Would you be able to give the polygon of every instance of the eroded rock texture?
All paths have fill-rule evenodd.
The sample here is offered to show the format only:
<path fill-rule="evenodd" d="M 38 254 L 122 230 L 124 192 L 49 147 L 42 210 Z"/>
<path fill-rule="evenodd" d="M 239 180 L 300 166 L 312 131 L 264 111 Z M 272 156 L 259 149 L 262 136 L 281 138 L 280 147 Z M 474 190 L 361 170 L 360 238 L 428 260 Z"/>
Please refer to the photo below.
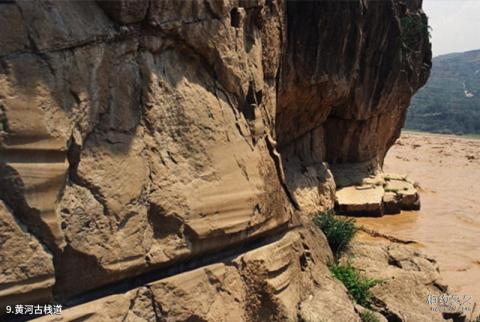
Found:
<path fill-rule="evenodd" d="M 195 313 L 203 320 L 229 320 L 232 313 L 244 319 L 295 319 L 319 305 L 304 296 L 316 292 L 305 267 L 310 257 L 325 263 L 328 257 L 327 245 L 303 245 L 291 230 L 298 222 L 298 210 L 309 213 L 332 206 L 336 185 L 325 161 L 335 162 L 375 160 L 377 167 L 399 131 L 410 96 L 427 78 L 430 52 L 427 36 L 412 33 L 414 48 L 407 47 L 401 19 L 409 16 L 417 22 L 425 20 L 418 1 L 333 1 L 299 2 L 234 0 L 178 1 L 119 0 L 115 1 L 31 1 L 17 0 L 0 5 L 0 194 L 2 219 L 0 304 L 38 302 L 80 303 L 82 298 L 93 298 L 117 284 L 155 271 L 160 281 L 133 288 L 124 294 L 100 299 L 90 307 L 96 312 L 81 318 L 103 321 L 139 316 L 148 321 L 160 316 L 171 320 L 194 319 L 189 303 L 211 301 Z M 259 238 L 282 235 L 288 240 L 270 244 L 268 251 L 255 250 L 219 264 L 202 267 L 202 261 L 242 244 L 254 249 Z M 130 302 L 129 311 L 112 313 L 99 308 L 118 307 Z M 217 316 L 211 305 L 227 305 L 226 316 Z M 345 290 L 336 282 L 325 289 L 340 290 L 337 296 L 346 299 Z M 24 261 L 13 255 L 19 246 L 27 248 Z M 346 304 L 346 314 L 358 321 L 354 308 Z M 181 275 L 189 263 L 202 268 Z M 18 260 L 26 265 L 26 272 L 14 269 Z M 184 295 L 185 306 L 175 302 Z M 161 275 L 173 275 L 166 280 L 160 280 Z M 280 261 L 283 252 L 292 253 Z"/>
<path fill-rule="evenodd" d="M 81 305 L 69 310 L 60 318 L 45 317 L 38 321 L 68 321 L 86 318 L 92 321 L 156 321 L 179 321 L 292 321 L 301 318 L 308 319 L 312 310 L 310 302 L 302 302 L 315 296 L 324 305 L 336 308 L 338 317 L 345 321 L 360 321 L 343 287 L 330 276 L 325 262 L 332 256 L 324 238 L 318 231 L 305 229 L 288 232 L 275 240 L 269 240 L 269 244 L 223 262 L 210 265 L 154 282 L 122 294 L 114 295 Z M 302 306 L 297 315 L 297 309 L 301 302 Z"/>
<path fill-rule="evenodd" d="M 0 291 L 0 301 L 8 305 L 15 305 L 26 299 L 34 302 L 49 299 L 50 295 L 50 291 L 55 282 L 52 260 L 52 256 L 41 246 L 39 242 L 29 234 L 21 224 L 16 221 L 10 210 L 6 207 L 4 203 L 0 201 L 0 239 L 2 250 L 0 257 L 0 281 L 2 288 Z"/>
<path fill-rule="evenodd" d="M 315 159 L 319 157 L 333 163 L 366 161 L 375 158 L 381 164 L 385 153 L 396 138 L 403 123 L 404 115 L 411 96 L 428 78 L 431 62 L 430 44 L 426 33 L 414 33 L 406 21 L 419 25 L 426 24 L 425 15 L 420 11 L 421 1 L 353 1 L 343 4 L 333 1 L 308 2 L 287 2 L 288 34 L 287 49 L 285 54 L 276 128 L 282 146 L 292 145 L 301 150 L 302 145 L 309 145 L 310 154 L 302 157 Z"/>
<path fill-rule="evenodd" d="M 371 309 L 380 313 L 389 321 L 469 321 L 455 305 L 448 305 L 444 303 L 431 303 L 428 299 L 433 295 L 448 296 L 449 292 L 448 287 L 444 285 L 440 275 L 440 271 L 436 261 L 423 253 L 415 246 L 389 241 L 379 236 L 366 240 L 362 238 L 357 239 L 351 246 L 349 250 L 340 261 L 349 262 L 363 273 L 367 277 L 383 281 L 371 289 L 373 305 Z"/>
<path fill-rule="evenodd" d="M 9 205 L 13 212 L 54 255 L 57 297 L 67 297 L 121 279 L 235 244 L 287 223 L 291 215 L 291 206 L 279 181 L 278 160 L 273 159 L 265 138 L 273 121 L 276 104 L 276 83 L 281 45 L 283 8 L 280 3 L 248 3 L 241 6 L 234 2 L 151 2 L 148 12 L 140 9 L 144 2 L 79 2 L 41 1 L 38 5 L 21 1 L 3 6 L 4 22 L 11 21 L 17 34 L 6 34 L 2 60 L 2 112 L 5 116 L 2 140 L 2 200 Z M 123 24 L 142 21 L 134 25 Z"/>
<path fill-rule="evenodd" d="M 287 46 L 283 60 L 276 118 L 276 132 L 286 166 L 303 170 L 288 178 L 292 189 L 302 194 L 307 190 L 314 195 L 317 186 L 329 180 L 330 175 L 320 175 L 326 171 L 320 162 L 327 161 L 331 164 L 342 163 L 370 163 L 370 175 L 380 170 L 386 152 L 398 137 L 404 121 L 410 98 L 427 80 L 431 65 L 431 55 L 426 18 L 421 9 L 421 1 L 287 1 Z M 312 198 L 298 201 L 308 207 L 318 208 L 317 204 L 312 204 Z"/>

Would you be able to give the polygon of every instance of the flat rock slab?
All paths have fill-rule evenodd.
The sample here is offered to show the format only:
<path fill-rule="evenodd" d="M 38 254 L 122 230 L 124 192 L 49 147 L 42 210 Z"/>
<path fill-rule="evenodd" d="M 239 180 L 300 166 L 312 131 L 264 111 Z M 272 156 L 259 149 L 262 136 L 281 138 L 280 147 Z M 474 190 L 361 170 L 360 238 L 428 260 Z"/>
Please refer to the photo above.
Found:
<path fill-rule="evenodd" d="M 397 214 L 401 212 L 400 202 L 399 201 L 399 197 L 396 193 L 392 192 L 385 192 L 384 196 L 383 197 L 384 210 L 384 214 Z"/>
<path fill-rule="evenodd" d="M 385 193 L 384 202 L 388 200 L 390 204 L 397 203 L 397 206 L 389 206 L 387 210 L 391 210 L 395 212 L 385 212 L 388 213 L 396 213 L 397 208 L 404 210 L 420 210 L 420 199 L 417 190 L 412 182 L 409 181 L 406 177 L 402 179 L 390 177 L 389 179 L 387 176 L 384 186 Z M 392 199 L 391 194 L 394 194 L 393 198 Z"/>
<path fill-rule="evenodd" d="M 406 179 L 386 179 L 384 185 L 385 190 L 387 191 L 396 192 L 396 193 L 413 188 L 414 188 L 413 184 Z"/>
<path fill-rule="evenodd" d="M 370 186 L 352 186 L 339 189 L 336 194 L 336 204 L 337 212 L 341 214 L 358 215 L 372 215 L 381 216 L 383 213 L 383 202 L 384 190 L 382 186 L 368 185 Z"/>
<path fill-rule="evenodd" d="M 392 174 L 379 175 L 366 177 L 358 184 L 340 188 L 336 192 L 336 201 L 335 206 L 336 210 L 339 214 L 360 216 L 381 216 L 384 214 L 397 214 L 404 210 L 420 210 L 420 198 L 413 182 L 409 181 L 406 175 Z"/>
<path fill-rule="evenodd" d="M 338 188 L 353 186 L 358 186 L 374 184 L 373 185 L 383 184 L 384 180 L 383 173 L 379 171 L 374 171 L 374 166 L 370 160 L 365 162 L 352 163 L 334 164 L 330 165 L 330 167 L 335 179 L 335 182 Z"/>

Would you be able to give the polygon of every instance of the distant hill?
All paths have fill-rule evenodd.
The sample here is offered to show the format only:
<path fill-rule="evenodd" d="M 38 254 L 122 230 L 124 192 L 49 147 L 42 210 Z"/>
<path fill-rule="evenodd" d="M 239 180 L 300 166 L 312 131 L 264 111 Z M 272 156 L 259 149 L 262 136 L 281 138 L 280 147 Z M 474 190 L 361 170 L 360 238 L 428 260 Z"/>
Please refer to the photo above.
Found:
<path fill-rule="evenodd" d="M 407 129 L 441 133 L 466 134 L 480 134 L 480 50 L 461 53 L 456 53 L 438 56 L 433 59 L 433 65 L 430 78 L 425 86 L 413 98 L 407 116 L 406 125 Z"/>

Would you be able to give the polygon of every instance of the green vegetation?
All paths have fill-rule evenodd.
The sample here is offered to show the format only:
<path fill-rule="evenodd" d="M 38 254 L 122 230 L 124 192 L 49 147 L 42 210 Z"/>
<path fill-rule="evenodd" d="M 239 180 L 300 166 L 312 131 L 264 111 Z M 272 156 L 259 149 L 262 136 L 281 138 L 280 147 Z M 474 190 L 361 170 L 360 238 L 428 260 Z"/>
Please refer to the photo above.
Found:
<path fill-rule="evenodd" d="M 354 219 L 341 218 L 336 216 L 333 210 L 332 210 L 316 215 L 313 220 L 316 225 L 323 231 L 334 254 L 337 257 L 346 249 L 349 243 L 355 235 L 356 231 L 355 223 Z"/>
<path fill-rule="evenodd" d="M 407 15 L 401 18 L 401 36 L 402 42 L 405 47 L 410 50 L 415 50 L 419 43 L 422 43 L 422 40 L 427 38 L 428 39 L 431 37 L 430 32 L 430 28 L 428 25 L 428 21 L 426 15 Z"/>
<path fill-rule="evenodd" d="M 466 135 L 467 138 L 476 139 L 480 139 L 480 134 L 470 134 Z"/>
<path fill-rule="evenodd" d="M 433 64 L 430 78 L 425 86 L 413 97 L 407 114 L 406 129 L 438 133 L 464 135 L 480 134 L 480 50 L 438 56 L 433 59 Z"/>
<path fill-rule="evenodd" d="M 361 312 L 360 315 L 362 322 L 380 322 L 379 320 L 372 311 L 366 310 L 365 310 Z"/>
<path fill-rule="evenodd" d="M 333 276 L 339 280 L 344 284 L 347 289 L 349 293 L 353 298 L 355 302 L 362 306 L 366 307 L 370 307 L 370 301 L 371 295 L 369 289 L 382 281 L 374 279 L 369 279 L 361 276 L 358 270 L 356 269 L 348 262 L 346 265 L 336 264 L 330 266 L 330 270 Z"/>
<path fill-rule="evenodd" d="M 355 303 L 357 303 L 365 307 L 370 307 L 370 294 L 369 289 L 380 282 L 379 280 L 364 278 L 349 262 L 345 265 L 339 264 L 338 259 L 343 251 L 346 249 L 357 231 L 354 219 L 336 216 L 334 210 L 330 210 L 316 215 L 313 220 L 316 225 L 323 231 L 335 256 L 335 263 L 330 264 L 329 267 L 332 275 L 344 284 Z M 363 321 L 377 321 L 375 316 L 369 312 L 361 316 Z"/>

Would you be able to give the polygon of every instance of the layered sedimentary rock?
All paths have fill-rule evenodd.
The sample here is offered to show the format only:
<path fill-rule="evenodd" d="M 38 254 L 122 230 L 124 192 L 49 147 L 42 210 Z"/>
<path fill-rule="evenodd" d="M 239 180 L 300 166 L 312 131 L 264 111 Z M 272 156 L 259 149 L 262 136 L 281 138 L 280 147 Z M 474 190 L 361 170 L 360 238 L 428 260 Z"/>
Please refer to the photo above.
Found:
<path fill-rule="evenodd" d="M 111 3 L 42 1 L 37 5 L 27 2 L 8 3 L 2 10 L 4 24 L 11 20 L 15 33 L 5 35 L 2 57 L 2 111 L 5 117 L 2 139 L 2 160 L 1 198 L 41 243 L 53 253 L 56 275 L 55 293 L 61 297 L 67 297 L 108 283 L 244 241 L 287 223 L 291 215 L 291 207 L 279 178 L 278 161 L 271 157 L 276 148 L 265 140 L 276 103 L 275 88 L 280 56 L 283 7 L 277 3 L 253 3 L 240 7 L 234 2 L 190 2 L 180 8 L 177 2 L 151 2 L 148 12 L 131 3 L 119 6 Z M 134 25 L 122 25 L 142 21 Z"/>
<path fill-rule="evenodd" d="M 420 210 L 420 200 L 415 183 L 409 180 L 406 175 L 392 174 L 386 174 L 382 172 L 378 172 L 374 174 L 369 174 L 369 169 L 364 167 L 370 163 L 347 164 L 334 166 L 333 171 L 337 184 L 337 190 L 335 196 L 335 208 L 337 213 L 350 215 L 367 216 L 381 216 L 385 214 L 398 214 L 403 210 Z"/>
<path fill-rule="evenodd" d="M 276 126 L 280 146 L 294 145 L 300 152 L 311 153 L 301 157 L 315 159 L 319 157 L 333 163 L 366 161 L 375 158 L 381 165 L 385 153 L 398 136 L 411 95 L 427 81 L 431 64 L 431 51 L 427 34 L 422 31 L 426 24 L 426 18 L 420 8 L 422 1 L 350 1 L 346 4 L 340 4 L 334 1 L 307 2 L 287 2 L 287 16 L 288 20 L 287 45 L 282 72 L 282 81 Z M 407 22 L 414 24 L 417 29 L 410 27 Z"/>
<path fill-rule="evenodd" d="M 314 298 L 324 305 L 337 310 L 337 316 L 342 320 L 360 321 L 343 287 L 330 276 L 326 263 L 332 256 L 324 237 L 314 230 L 301 229 L 293 231 L 271 240 L 269 244 L 219 263 L 213 264 L 151 283 L 123 294 L 114 295 L 81 305 L 66 311 L 62 317 L 45 317 L 38 321 L 68 321 L 85 318 L 94 321 L 133 321 L 137 320 L 156 321 L 293 321 L 300 317 L 307 321 L 315 310 L 311 302 L 306 300 Z M 302 303 L 302 307 L 297 314 L 298 303 Z"/>
<path fill-rule="evenodd" d="M 276 122 L 275 126 L 280 148 L 287 167 L 299 169 L 312 168 L 319 169 L 318 173 L 325 173 L 322 161 L 327 161 L 331 164 L 344 163 L 370 163 L 370 174 L 375 175 L 381 168 L 386 151 L 398 138 L 411 96 L 427 81 L 431 65 L 431 55 L 426 18 L 421 9 L 421 1 L 349 1 L 341 3 L 334 1 L 287 1 L 287 44 L 282 66 Z M 316 194 L 317 187 L 331 176 L 312 176 L 312 171 L 302 170 L 303 176 L 297 174 L 287 178 L 293 190 Z M 315 208 L 312 204 L 312 197 L 302 201 L 309 208 Z"/>
<path fill-rule="evenodd" d="M 366 239 L 361 235 L 351 246 L 347 253 L 343 255 L 341 261 L 350 263 L 369 278 L 381 280 L 382 281 L 371 289 L 372 299 L 372 310 L 379 312 L 389 321 L 469 321 L 464 314 L 472 307 L 473 303 L 466 305 L 468 309 L 462 311 L 458 303 L 434 302 L 431 298 L 451 297 L 456 296 L 444 285 L 436 260 L 426 255 L 413 245 L 405 245 L 399 240 L 393 242 L 380 237 Z"/>
<path fill-rule="evenodd" d="M 80 303 L 138 279 L 158 273 L 158 283 L 131 284 L 125 294 L 98 300 L 91 309 L 133 303 L 127 314 L 144 314 L 147 321 L 154 317 L 189 318 L 170 297 L 188 293 L 195 285 L 204 286 L 218 303 L 244 303 L 237 315 L 294 319 L 317 308 L 321 293 L 307 299 L 301 291 L 317 292 L 312 284 L 297 281 L 312 278 L 301 269 L 311 252 L 320 262 L 328 259 L 327 245 L 304 245 L 288 236 L 289 265 L 277 263 L 271 249 L 259 259 L 247 252 L 230 261 L 217 254 L 233 249 L 255 248 L 259 240 L 286 233 L 299 223 L 298 216 L 330 207 L 334 203 L 335 183 L 327 163 L 371 161 L 377 169 L 401 125 L 409 98 L 426 78 L 429 64 L 428 40 L 425 35 L 408 35 L 418 38 L 414 49 L 406 47 L 401 19 L 425 20 L 419 2 L 381 1 L 318 2 L 246 1 L 36 1 L 16 1 L 0 5 L 0 192 L 2 224 L 2 269 L 0 305 L 30 302 Z M 265 292 L 251 277 L 258 261 L 263 262 L 259 272 L 273 280 Z M 19 246 L 31 249 L 30 262 L 13 258 Z M 200 314 L 205 320 L 227 319 L 230 313 L 220 318 L 206 308 Z M 333 280 L 330 288 L 345 300 L 345 290 Z M 17 261 L 25 262 L 27 275 L 13 269 Z M 221 290 L 229 283 L 240 286 L 233 294 Z M 93 320 L 118 319 L 96 311 Z M 258 301 L 272 306 L 273 313 L 258 309 Z M 345 305 L 352 319 L 359 319 L 354 310 Z M 174 275 L 187 274 L 191 284 Z M 292 293 L 281 300 L 270 296 Z M 276 309 L 276 302 L 285 301 L 283 309 Z M 184 273 L 191 266 L 200 271 Z M 171 276 L 165 283 L 160 277 Z"/>

